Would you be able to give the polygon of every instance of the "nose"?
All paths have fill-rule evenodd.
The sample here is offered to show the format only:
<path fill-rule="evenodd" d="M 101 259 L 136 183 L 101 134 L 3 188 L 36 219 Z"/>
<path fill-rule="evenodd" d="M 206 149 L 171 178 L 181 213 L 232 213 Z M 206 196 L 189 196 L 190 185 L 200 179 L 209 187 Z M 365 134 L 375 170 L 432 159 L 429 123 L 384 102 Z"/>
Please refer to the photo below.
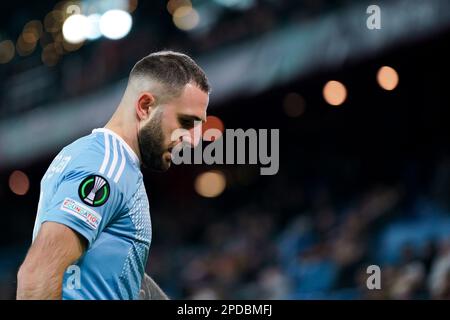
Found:
<path fill-rule="evenodd" d="M 199 143 L 196 143 L 196 138 L 194 134 L 190 132 L 180 137 L 180 140 L 181 142 L 189 144 L 190 147 L 194 147 Z"/>
<path fill-rule="evenodd" d="M 193 148 L 197 146 L 202 138 L 202 134 L 201 130 L 198 129 L 200 128 L 192 128 L 179 137 L 180 141 L 181 142 L 189 144 L 189 146 Z"/>
<path fill-rule="evenodd" d="M 192 128 L 191 130 L 179 129 L 177 129 L 172 133 L 171 138 L 172 144 L 177 145 L 181 143 L 186 144 L 187 144 L 191 147 L 196 147 L 199 143 L 202 138 L 202 133 L 201 129 L 197 128 Z"/>
<path fill-rule="evenodd" d="M 189 130 L 190 142 L 191 147 L 196 147 L 200 142 L 202 138 L 203 133 L 203 129 L 201 125 L 201 124 Z"/>

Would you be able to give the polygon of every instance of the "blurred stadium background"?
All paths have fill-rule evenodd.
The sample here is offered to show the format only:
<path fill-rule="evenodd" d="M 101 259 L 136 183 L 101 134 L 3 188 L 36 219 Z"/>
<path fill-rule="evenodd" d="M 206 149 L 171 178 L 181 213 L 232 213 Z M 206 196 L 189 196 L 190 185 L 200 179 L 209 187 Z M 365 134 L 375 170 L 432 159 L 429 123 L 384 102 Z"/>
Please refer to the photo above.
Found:
<path fill-rule="evenodd" d="M 450 299 L 450 155 L 449 151 L 450 122 L 450 2 L 446 0 L 400 0 L 380 1 L 332 0 L 190 0 L 150 1 L 137 0 L 31 1 L 17 0 L 0 2 L 0 207 L 2 228 L 0 235 L 0 299 L 15 298 L 16 272 L 29 246 L 38 201 L 40 180 L 51 160 L 64 145 L 104 124 L 118 103 L 130 68 L 139 58 L 153 51 L 172 48 L 192 55 L 207 72 L 213 87 L 209 112 L 213 126 L 229 128 L 280 128 L 280 172 L 273 176 L 260 176 L 258 165 L 215 166 L 193 165 L 174 166 L 167 174 L 148 173 L 146 180 L 153 222 L 153 239 L 147 271 L 172 298 L 205 299 Z M 382 290 L 366 290 L 366 268 L 373 263 L 382 267 Z M 370 31 L 366 26 L 368 5 L 380 5 L 382 29 Z"/>

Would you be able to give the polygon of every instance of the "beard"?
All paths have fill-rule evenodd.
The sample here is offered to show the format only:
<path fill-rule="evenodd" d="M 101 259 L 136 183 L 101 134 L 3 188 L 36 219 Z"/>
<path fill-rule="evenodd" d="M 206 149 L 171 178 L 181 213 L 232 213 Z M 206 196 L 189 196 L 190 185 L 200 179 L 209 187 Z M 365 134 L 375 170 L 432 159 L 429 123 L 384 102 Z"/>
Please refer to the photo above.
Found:
<path fill-rule="evenodd" d="M 139 130 L 138 137 L 138 141 L 141 157 L 143 167 L 159 172 L 167 171 L 170 166 L 170 161 L 163 158 L 163 155 L 166 150 L 163 144 L 164 142 L 164 136 L 161 125 L 162 121 L 162 110 L 155 110 L 155 114 L 147 124 Z"/>

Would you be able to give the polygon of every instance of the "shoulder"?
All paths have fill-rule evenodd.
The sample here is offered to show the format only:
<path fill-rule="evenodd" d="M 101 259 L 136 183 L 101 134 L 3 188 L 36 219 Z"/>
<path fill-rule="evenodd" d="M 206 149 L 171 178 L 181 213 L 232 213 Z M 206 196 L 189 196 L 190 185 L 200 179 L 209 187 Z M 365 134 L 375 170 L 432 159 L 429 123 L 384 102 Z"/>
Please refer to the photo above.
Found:
<path fill-rule="evenodd" d="M 106 130 L 96 129 L 89 135 L 83 137 L 75 141 L 63 149 L 60 156 L 62 158 L 69 159 L 67 165 L 66 175 L 80 175 L 87 176 L 92 175 L 101 177 L 107 181 L 111 187 L 123 193 L 124 197 L 128 198 L 135 193 L 139 185 L 142 180 L 142 176 L 137 158 L 127 145 L 116 135 Z"/>

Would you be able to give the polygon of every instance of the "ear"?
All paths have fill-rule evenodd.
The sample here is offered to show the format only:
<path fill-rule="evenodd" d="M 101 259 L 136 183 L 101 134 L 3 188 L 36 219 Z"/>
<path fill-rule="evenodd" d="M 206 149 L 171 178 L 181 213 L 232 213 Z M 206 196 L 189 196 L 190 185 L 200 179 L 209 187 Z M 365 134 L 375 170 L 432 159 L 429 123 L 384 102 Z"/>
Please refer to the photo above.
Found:
<path fill-rule="evenodd" d="M 145 93 L 141 93 L 137 100 L 135 108 L 136 108 L 136 111 L 137 115 L 140 120 L 144 120 L 148 118 L 151 114 L 152 110 L 155 106 L 156 99 L 155 98 L 152 94 L 148 92 L 143 92 Z"/>

